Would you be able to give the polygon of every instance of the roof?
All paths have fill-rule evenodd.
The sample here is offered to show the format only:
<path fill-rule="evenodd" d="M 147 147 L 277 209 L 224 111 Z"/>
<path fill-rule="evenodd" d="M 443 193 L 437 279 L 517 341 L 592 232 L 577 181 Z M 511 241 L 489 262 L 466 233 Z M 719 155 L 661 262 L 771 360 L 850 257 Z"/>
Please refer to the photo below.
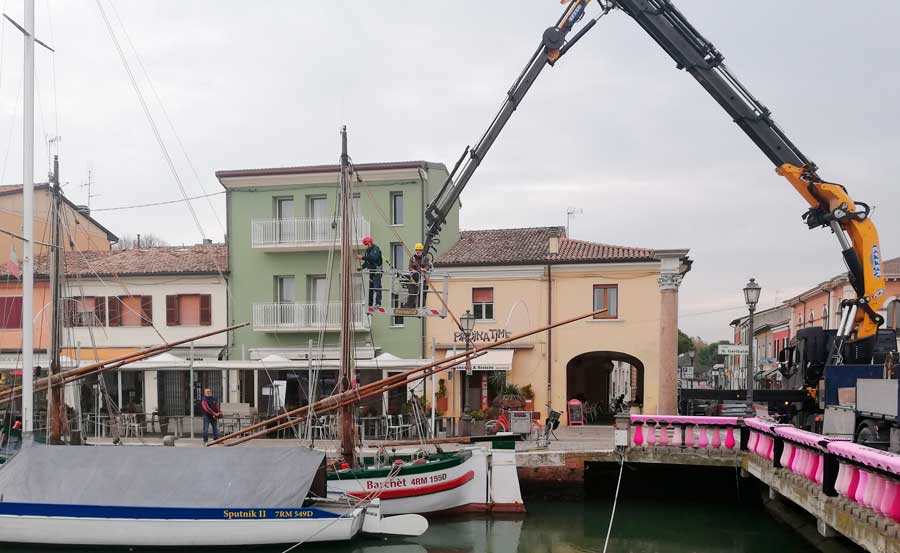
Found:
<path fill-rule="evenodd" d="M 89 220 L 93 224 L 107 235 L 107 239 L 111 242 L 116 242 L 120 239 L 108 229 L 101 224 L 88 213 L 82 212 L 82 206 L 78 206 L 62 194 L 61 196 L 63 200 L 69 207 L 78 212 Z M 17 194 L 22 192 L 23 184 L 15 184 L 13 185 L 0 185 L 0 196 L 5 195 Z M 34 190 L 49 190 L 50 184 L 46 183 L 35 183 Z"/>
<path fill-rule="evenodd" d="M 109 276 L 191 275 L 214 274 L 227 272 L 227 247 L 223 244 L 190 246 L 170 246 L 139 249 L 100 251 L 65 251 L 66 275 L 70 277 Z M 45 276 L 49 274 L 49 259 L 46 255 L 36 258 L 35 274 Z M 3 266 L 0 270 L 0 275 L 10 276 L 7 269 Z"/>
<path fill-rule="evenodd" d="M 784 301 L 783 304 L 795 305 L 803 302 L 823 291 L 831 290 L 845 283 L 849 282 L 848 273 L 843 272 L 817 284 L 817 285 L 806 290 L 799 294 Z M 900 257 L 886 260 L 882 262 L 882 272 L 886 279 L 900 279 Z"/>
<path fill-rule="evenodd" d="M 458 242 L 449 250 L 438 257 L 435 264 L 441 266 L 497 265 L 520 264 L 542 264 L 628 262 L 655 261 L 653 249 L 619 246 L 571 239 L 565 236 L 565 227 L 552 227 L 542 227 L 462 231 Z M 554 254 L 549 253 L 549 244 L 552 237 L 559 237 L 559 252 Z"/>
<path fill-rule="evenodd" d="M 339 164 L 326 164 L 324 165 L 316 165 L 285 167 L 265 168 L 216 171 L 215 175 L 218 179 L 238 177 L 246 177 L 327 173 L 336 173 L 341 169 Z M 439 167 L 444 168 L 443 164 L 419 160 L 415 161 L 407 161 L 366 163 L 354 164 L 354 170 L 361 171 L 395 170 Z"/>

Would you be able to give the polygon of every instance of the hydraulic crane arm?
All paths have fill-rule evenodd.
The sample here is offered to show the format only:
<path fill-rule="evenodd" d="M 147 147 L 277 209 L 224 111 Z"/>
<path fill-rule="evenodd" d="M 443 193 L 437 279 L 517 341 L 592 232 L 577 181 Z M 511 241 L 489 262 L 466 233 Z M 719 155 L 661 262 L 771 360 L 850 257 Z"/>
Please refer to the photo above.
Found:
<path fill-rule="evenodd" d="M 778 173 L 786 178 L 811 206 L 803 216 L 809 228 L 830 227 L 837 237 L 849 272 L 849 279 L 858 297 L 844 300 L 842 321 L 837 333 L 842 342 L 855 328 L 857 340 L 874 337 L 884 318 L 877 314 L 884 300 L 885 279 L 882 273 L 877 231 L 869 216 L 869 206 L 851 199 L 842 185 L 823 181 L 818 175 L 816 166 L 795 146 L 773 120 L 769 111 L 730 73 L 717 49 L 692 26 L 669 0 L 608 0 L 629 15 L 675 60 L 677 67 L 690 73 L 774 164 Z"/>
<path fill-rule="evenodd" d="M 424 243 L 426 253 L 431 254 L 435 245 L 439 243 L 438 236 L 455 203 L 498 136 L 518 106 L 546 65 L 552 65 L 574 45 L 598 20 L 610 10 L 611 6 L 605 7 L 601 14 L 587 23 L 570 39 L 566 40 L 567 35 L 585 14 L 585 9 L 590 0 L 570 0 L 564 12 L 555 25 L 545 30 L 540 44 L 521 73 L 508 91 L 502 106 L 486 131 L 474 147 L 466 148 L 437 195 L 425 210 L 426 228 Z"/>

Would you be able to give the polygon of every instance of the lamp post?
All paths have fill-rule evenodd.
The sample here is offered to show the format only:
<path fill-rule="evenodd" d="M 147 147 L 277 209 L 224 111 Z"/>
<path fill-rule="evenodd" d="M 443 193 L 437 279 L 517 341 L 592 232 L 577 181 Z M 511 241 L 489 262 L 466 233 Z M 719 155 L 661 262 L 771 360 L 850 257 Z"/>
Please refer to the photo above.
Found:
<path fill-rule="evenodd" d="M 696 378 L 694 359 L 695 361 L 696 352 L 693 348 L 687 352 L 690 361 L 691 373 L 691 379 Z M 693 381 L 690 386 L 693 387 Z"/>
<path fill-rule="evenodd" d="M 748 346 L 747 387 L 747 407 L 748 413 L 752 415 L 753 410 L 754 370 L 754 350 L 753 346 L 754 324 L 754 314 L 761 292 L 761 288 L 752 277 L 743 289 L 745 301 L 749 311 Z"/>
<path fill-rule="evenodd" d="M 470 310 L 466 310 L 464 314 L 460 317 L 460 322 L 465 340 L 465 346 L 467 354 L 471 350 L 472 342 L 471 337 L 475 322 L 475 317 Z M 468 379 L 472 372 L 471 359 L 467 357 L 465 363 L 465 373 L 464 377 L 461 381 L 462 394 L 463 416 L 465 416 L 469 409 L 468 394 Z"/>

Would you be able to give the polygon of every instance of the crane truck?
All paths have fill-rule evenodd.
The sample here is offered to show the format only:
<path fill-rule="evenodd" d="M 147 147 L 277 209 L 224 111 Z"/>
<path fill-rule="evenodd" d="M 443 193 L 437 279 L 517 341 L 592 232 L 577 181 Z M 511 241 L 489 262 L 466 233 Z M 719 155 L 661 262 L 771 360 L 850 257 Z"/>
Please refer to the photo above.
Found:
<path fill-rule="evenodd" d="M 810 160 L 774 121 L 770 111 L 730 72 L 720 51 L 699 32 L 669 0 L 597 0 L 600 14 L 586 23 L 569 39 L 568 35 L 585 16 L 591 0 L 563 0 L 567 7 L 555 25 L 544 31 L 541 42 L 507 93 L 503 105 L 475 146 L 466 148 L 435 198 L 426 209 L 425 249 L 431 254 L 446 217 L 500 133 L 545 66 L 553 66 L 603 17 L 616 9 L 628 15 L 674 60 L 677 68 L 691 75 L 774 165 L 775 172 L 785 178 L 809 206 L 801 216 L 809 229 L 825 228 L 836 236 L 854 294 L 841 301 L 841 322 L 836 330 L 802 329 L 784 361 L 784 376 L 799 390 L 808 391 L 795 423 L 810 428 L 824 418 L 816 415 L 820 408 L 837 406 L 840 388 L 856 387 L 858 380 L 885 403 L 893 403 L 894 422 L 880 424 L 891 426 L 890 433 L 900 435 L 896 422 L 899 400 L 896 376 L 885 372 L 884 361 L 896 357 L 897 343 L 894 329 L 880 329 L 885 319 L 878 313 L 885 299 L 885 279 L 881 265 L 881 247 L 869 204 L 851 198 L 845 186 L 821 178 L 817 165 Z M 850 426 L 854 437 L 870 425 L 870 417 L 856 409 L 850 422 L 844 413 L 843 432 Z M 824 412 L 826 430 L 836 427 L 829 419 L 833 409 Z"/>

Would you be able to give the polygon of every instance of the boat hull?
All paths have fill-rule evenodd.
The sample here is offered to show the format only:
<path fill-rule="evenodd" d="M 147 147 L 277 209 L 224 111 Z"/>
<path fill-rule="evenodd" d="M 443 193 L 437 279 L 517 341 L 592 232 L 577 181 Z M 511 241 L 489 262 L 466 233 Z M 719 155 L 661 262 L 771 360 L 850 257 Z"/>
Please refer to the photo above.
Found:
<path fill-rule="evenodd" d="M 37 544 L 115 546 L 234 546 L 294 543 L 302 541 L 338 541 L 351 539 L 362 527 L 365 508 L 330 509 L 310 508 L 278 509 L 167 509 L 95 506 L 20 504 L 0 503 L 0 542 Z"/>
<path fill-rule="evenodd" d="M 328 495 L 334 497 L 349 495 L 356 498 L 379 497 L 383 515 L 392 515 L 413 513 L 424 514 L 495 511 L 524 512 L 514 465 L 513 473 L 515 493 L 513 499 L 498 502 L 499 497 L 492 489 L 492 480 L 497 476 L 489 477 L 497 469 L 492 466 L 490 455 L 482 448 L 473 448 L 437 462 L 418 465 L 405 465 L 393 479 L 383 475 L 387 470 L 375 471 L 373 477 L 366 477 L 367 470 L 332 474 L 328 477 Z"/>

